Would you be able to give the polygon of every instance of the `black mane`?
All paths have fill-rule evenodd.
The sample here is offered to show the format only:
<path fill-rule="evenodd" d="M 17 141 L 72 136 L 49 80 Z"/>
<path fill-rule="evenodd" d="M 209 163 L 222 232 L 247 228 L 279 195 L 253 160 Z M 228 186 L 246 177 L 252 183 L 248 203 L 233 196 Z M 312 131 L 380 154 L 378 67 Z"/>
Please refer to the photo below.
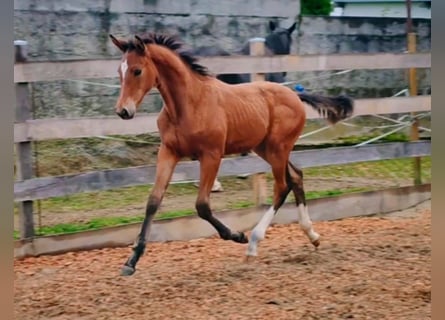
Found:
<path fill-rule="evenodd" d="M 198 63 L 198 59 L 193 55 L 191 51 L 184 49 L 184 43 L 174 36 L 154 33 L 149 33 L 148 35 L 141 37 L 141 38 L 145 44 L 155 44 L 164 46 L 177 53 L 183 62 L 193 71 L 201 75 L 206 76 L 211 76 L 210 71 L 204 66 Z M 130 40 L 127 44 L 127 51 L 137 50 L 137 45 L 135 40 Z"/>

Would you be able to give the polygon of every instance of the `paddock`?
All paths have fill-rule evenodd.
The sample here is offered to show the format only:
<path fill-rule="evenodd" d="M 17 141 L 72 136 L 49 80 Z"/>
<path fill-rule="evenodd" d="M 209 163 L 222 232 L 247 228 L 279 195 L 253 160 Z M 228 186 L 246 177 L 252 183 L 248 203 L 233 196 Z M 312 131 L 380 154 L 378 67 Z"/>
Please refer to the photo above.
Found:
<path fill-rule="evenodd" d="M 130 252 L 130 248 L 103 249 L 21 259 L 14 262 L 15 282 L 15 319 L 270 319 L 431 319 L 431 202 L 429 200 L 409 209 L 387 214 L 328 221 L 315 221 L 314 225 L 322 236 L 322 243 L 318 250 L 314 249 L 296 223 L 275 225 L 270 228 L 256 260 L 248 263 L 244 262 L 245 246 L 214 237 L 187 241 L 156 242 L 150 243 L 138 266 L 138 272 L 132 277 L 119 277 L 120 266 Z"/>
<path fill-rule="evenodd" d="M 271 317 L 278 319 L 431 319 L 431 211 L 429 201 L 413 209 L 390 214 L 314 222 L 314 226 L 322 237 L 321 246 L 315 251 L 296 222 L 276 225 L 269 229 L 256 261 L 244 262 L 246 245 L 221 240 L 216 236 L 187 241 L 151 241 L 137 268 L 138 272 L 128 279 L 119 275 L 120 267 L 131 251 L 130 247 L 99 249 L 15 260 L 15 319 L 267 319 Z M 21 205 L 20 239 L 15 250 L 19 253 L 40 252 L 48 238 L 36 236 L 33 221 L 33 201 L 52 197 L 152 183 L 155 166 L 141 166 L 46 177 L 34 177 L 32 173 L 33 163 L 31 144 L 37 141 L 117 135 L 133 135 L 156 131 L 156 114 L 144 114 L 124 126 L 114 117 L 67 119 L 33 119 L 28 109 L 31 99 L 29 82 L 65 79 L 116 77 L 116 61 L 109 60 L 16 63 L 13 70 L 19 102 L 13 137 L 18 151 L 17 179 L 14 186 L 14 200 Z M 207 58 L 202 60 L 215 72 L 228 73 L 235 72 L 256 73 L 283 71 L 408 68 L 430 68 L 430 53 L 362 54 L 348 54 L 307 56 Z M 303 158 L 303 167 L 400 158 L 417 158 L 430 155 L 428 142 L 418 141 L 418 129 L 414 123 L 395 120 L 397 124 L 412 127 L 415 134 L 406 142 L 348 147 L 348 158 L 344 148 L 328 148 L 324 150 L 296 151 L 290 156 Z M 402 113 L 430 112 L 430 96 L 416 96 L 412 96 L 357 100 L 356 116 Z M 221 168 L 221 177 L 241 174 L 260 174 L 269 170 L 252 155 L 239 159 L 225 159 Z M 175 173 L 174 182 L 195 181 L 197 177 L 196 163 L 182 162 Z M 52 251 L 65 240 L 73 240 L 76 235 L 49 238 Z M 355 202 L 357 217 L 369 209 Z M 254 182 L 254 195 L 260 195 L 259 184 Z M 318 152 L 329 153 L 328 157 L 316 156 Z M 320 210 L 312 210 L 311 215 L 320 215 Z M 99 237 L 101 243 L 93 245 L 100 245 L 109 240 Z M 338 210 L 332 214 L 340 216 L 345 213 Z M 171 236 L 165 232 L 159 232 L 154 235 Z M 416 178 L 420 181 L 420 170 L 416 170 Z M 117 229 L 100 231 L 109 234 Z M 308 113 L 308 118 L 314 119 L 316 115 Z M 387 197 L 381 202 L 391 204 Z M 245 166 L 234 165 L 244 162 Z"/>

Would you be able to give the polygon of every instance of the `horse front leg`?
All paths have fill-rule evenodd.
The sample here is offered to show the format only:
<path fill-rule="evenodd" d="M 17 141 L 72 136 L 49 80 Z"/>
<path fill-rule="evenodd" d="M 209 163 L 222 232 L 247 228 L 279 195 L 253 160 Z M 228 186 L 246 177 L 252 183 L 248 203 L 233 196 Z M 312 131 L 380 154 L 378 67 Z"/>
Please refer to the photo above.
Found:
<path fill-rule="evenodd" d="M 179 158 L 175 153 L 164 145 L 161 145 L 158 154 L 156 174 L 155 183 L 147 202 L 145 215 L 137 241 L 133 248 L 133 252 L 122 268 L 121 275 L 126 276 L 132 275 L 136 270 L 136 265 L 139 259 L 144 253 L 147 234 L 149 230 L 154 216 L 160 205 L 173 173 Z"/>
<path fill-rule="evenodd" d="M 209 203 L 209 199 L 212 187 L 218 172 L 221 160 L 221 156 L 213 154 L 209 151 L 199 159 L 200 163 L 200 181 L 198 195 L 196 203 L 196 209 L 199 217 L 207 221 L 215 228 L 222 239 L 227 240 L 231 240 L 238 243 L 247 243 L 248 239 L 243 232 L 233 232 L 213 215 Z"/>

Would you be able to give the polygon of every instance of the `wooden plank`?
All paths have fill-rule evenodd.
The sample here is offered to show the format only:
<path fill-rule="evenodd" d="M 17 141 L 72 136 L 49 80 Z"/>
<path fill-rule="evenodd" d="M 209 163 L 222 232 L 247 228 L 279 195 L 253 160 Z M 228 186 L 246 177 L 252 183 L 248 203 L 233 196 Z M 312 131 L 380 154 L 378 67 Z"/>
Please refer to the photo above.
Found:
<path fill-rule="evenodd" d="M 69 79 L 83 79 L 106 78 L 114 78 L 118 76 L 117 70 L 119 61 L 115 59 L 107 59 L 103 60 L 80 60 L 74 61 L 68 60 L 64 61 L 44 62 L 31 62 L 26 65 L 14 64 L 14 82 L 24 82 L 51 81 Z"/>
<path fill-rule="evenodd" d="M 428 96 L 402 97 L 374 98 L 359 99 L 355 100 L 355 108 L 353 116 L 357 116 L 377 114 L 383 114 L 406 113 L 415 111 L 420 112 L 431 111 L 431 97 L 429 94 Z M 306 107 L 307 119 L 315 119 L 320 117 L 316 111 L 309 107 Z"/>
<path fill-rule="evenodd" d="M 63 139 L 78 138 L 111 135 L 133 135 L 157 132 L 157 114 L 137 114 L 135 118 L 129 121 L 120 119 L 116 116 L 89 118 L 65 119 L 44 119 L 30 120 L 23 123 L 18 123 L 14 124 L 14 142 L 51 140 L 52 139 Z M 380 114 L 405 113 L 415 111 L 431 111 L 431 96 L 418 96 L 416 97 L 397 97 L 373 99 L 359 99 L 355 101 L 355 115 Z M 306 110 L 308 119 L 316 119 L 320 118 L 319 114 L 310 107 L 306 106 Z"/>
<path fill-rule="evenodd" d="M 372 145 L 368 145 L 359 147 L 347 147 L 329 148 L 320 150 L 314 149 L 299 153 L 296 152 L 292 153 L 290 159 L 294 164 L 303 168 L 330 165 L 336 165 L 368 161 L 373 161 L 420 156 L 427 156 L 431 154 L 431 141 L 419 141 L 417 142 L 406 142 L 384 143 Z"/>
<path fill-rule="evenodd" d="M 312 71 L 319 71 L 353 69 L 392 69 L 419 68 L 431 68 L 431 53 L 374 53 L 364 54 L 355 54 L 311 55 L 287 55 L 266 57 L 256 56 L 233 56 L 211 57 L 201 57 L 200 62 L 216 74 L 237 73 L 254 73 Z M 48 81 L 72 79 L 116 78 L 119 61 L 115 59 L 108 59 L 104 60 L 71 60 L 51 62 L 36 62 L 24 64 L 14 64 L 14 82 L 25 82 Z"/>
<path fill-rule="evenodd" d="M 133 135 L 156 132 L 158 131 L 157 122 L 157 118 L 158 114 L 137 114 L 131 121 L 127 120 L 123 120 L 116 116 L 64 119 L 38 119 L 14 124 L 14 142 L 31 140 L 38 141 L 56 139 L 63 139 L 89 137 L 111 135 Z"/>
<path fill-rule="evenodd" d="M 417 72 L 416 68 L 409 68 L 409 88 L 410 96 L 417 96 L 418 92 L 417 85 Z M 414 178 L 414 185 L 421 185 L 421 158 L 416 156 L 413 160 Z M 409 31 L 407 40 L 408 44 L 408 52 L 412 53 L 416 53 L 416 34 Z M 419 121 L 416 117 L 411 127 L 411 132 L 410 136 L 412 141 L 416 141 L 419 140 Z M 411 112 L 411 116 L 415 118 L 415 112 Z"/>
<path fill-rule="evenodd" d="M 33 167 L 32 146 L 31 142 L 24 141 L 17 144 L 16 146 L 17 158 L 16 170 L 17 179 L 22 180 L 31 179 L 33 176 Z M 31 97 L 28 83 L 15 83 L 16 103 L 16 113 L 15 118 L 17 122 L 22 122 L 26 121 L 32 117 L 31 108 Z M 34 237 L 33 205 L 33 201 L 30 200 L 26 200 L 19 203 L 19 228 L 21 239 Z M 16 63 L 22 63 L 26 62 L 26 43 L 17 43 L 15 46 L 15 57 Z"/>
<path fill-rule="evenodd" d="M 260 57 L 265 56 L 266 53 L 265 40 L 264 38 L 253 38 L 249 40 L 249 43 L 250 57 Z M 255 70 L 251 73 L 251 81 L 264 81 L 265 79 L 265 73 L 257 72 L 259 71 Z"/>
<path fill-rule="evenodd" d="M 367 99 L 360 99 L 356 100 L 356 108 L 354 114 L 356 116 L 362 115 L 383 114 L 406 113 L 414 111 L 423 112 L 427 111 L 431 111 L 431 95 L 424 95 L 426 96 L 406 97 L 393 97 L 374 99 L 371 98 Z"/>
<path fill-rule="evenodd" d="M 154 165 L 87 172 L 62 176 L 46 177 L 14 182 L 14 201 L 34 200 L 85 192 L 89 192 L 130 186 L 152 184 L 154 180 L 156 167 Z M 360 147 L 339 147 L 291 152 L 291 161 L 302 168 L 343 164 L 365 161 L 371 161 L 398 158 L 431 155 L 431 141 L 420 141 L 418 142 L 403 142 L 368 145 Z M 260 158 L 253 155 L 243 157 L 223 159 L 218 176 L 233 176 L 243 174 L 252 174 L 270 171 L 270 166 Z M 194 181 L 199 179 L 198 161 L 183 161 L 178 164 L 172 178 L 172 182 L 181 182 Z"/>
<path fill-rule="evenodd" d="M 288 55 L 268 57 L 210 57 L 203 60 L 203 64 L 207 65 L 214 73 L 249 73 L 256 72 L 260 73 L 277 72 L 325 71 L 331 70 L 362 69 L 402 69 L 411 67 L 424 68 L 431 68 L 431 53 L 408 54 L 404 53 L 397 54 L 385 53 L 378 53 L 376 54 L 344 54 L 322 55 Z"/>
<path fill-rule="evenodd" d="M 261 172 L 254 175 L 252 178 L 253 200 L 256 206 L 260 206 L 266 203 L 267 197 L 267 187 L 265 173 Z M 249 40 L 249 46 L 250 56 L 265 56 L 266 54 L 265 38 L 253 38 Z M 265 73 L 252 73 L 250 76 L 252 81 L 265 81 Z"/>

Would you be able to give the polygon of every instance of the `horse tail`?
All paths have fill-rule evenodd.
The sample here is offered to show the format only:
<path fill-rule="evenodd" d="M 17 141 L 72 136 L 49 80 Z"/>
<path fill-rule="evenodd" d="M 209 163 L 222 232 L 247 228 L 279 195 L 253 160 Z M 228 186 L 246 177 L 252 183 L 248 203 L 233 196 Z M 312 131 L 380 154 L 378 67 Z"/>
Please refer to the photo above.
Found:
<path fill-rule="evenodd" d="M 315 94 L 311 94 L 302 92 L 304 93 L 298 93 L 299 98 L 304 102 L 308 104 L 314 108 L 320 115 L 327 119 L 330 123 L 334 124 L 341 120 L 348 118 L 353 112 L 354 108 L 354 104 L 353 100 L 349 97 L 342 95 L 331 97 Z"/>

